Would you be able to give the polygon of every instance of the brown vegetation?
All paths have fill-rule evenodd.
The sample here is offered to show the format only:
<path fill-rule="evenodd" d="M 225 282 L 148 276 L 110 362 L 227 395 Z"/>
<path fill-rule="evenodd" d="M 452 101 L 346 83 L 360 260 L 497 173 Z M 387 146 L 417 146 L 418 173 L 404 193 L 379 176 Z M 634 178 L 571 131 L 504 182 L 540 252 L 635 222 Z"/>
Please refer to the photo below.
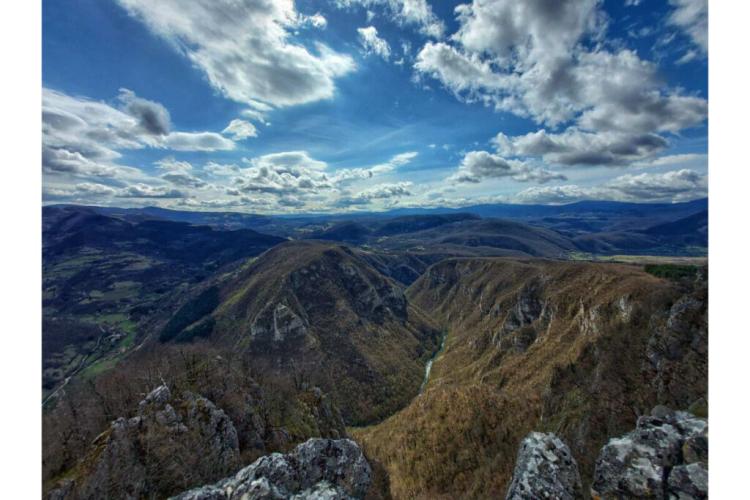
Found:
<path fill-rule="evenodd" d="M 434 265 L 406 292 L 410 300 L 448 327 L 447 347 L 435 363 L 427 391 L 405 409 L 379 425 L 354 431 L 369 455 L 384 465 L 390 475 L 390 488 L 395 498 L 483 498 L 502 495 L 510 478 L 518 444 L 530 430 L 553 431 L 569 444 L 588 483 L 597 451 L 610 437 L 633 427 L 636 418 L 658 403 L 684 409 L 706 395 L 705 283 L 696 285 L 697 290 L 656 278 L 633 266 L 543 261 L 517 261 L 501 259 L 455 259 Z"/>

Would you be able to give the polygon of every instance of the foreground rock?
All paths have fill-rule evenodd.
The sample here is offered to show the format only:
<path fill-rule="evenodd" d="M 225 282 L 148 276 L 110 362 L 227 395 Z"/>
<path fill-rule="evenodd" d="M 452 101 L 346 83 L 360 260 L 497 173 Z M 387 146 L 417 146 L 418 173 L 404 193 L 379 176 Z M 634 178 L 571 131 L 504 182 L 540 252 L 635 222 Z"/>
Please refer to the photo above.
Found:
<path fill-rule="evenodd" d="M 129 419 L 119 418 L 95 440 L 91 451 L 48 497 L 53 500 L 78 499 L 165 497 L 172 492 L 225 475 L 239 466 L 239 449 L 237 433 L 229 417 L 209 400 L 187 391 L 176 398 L 164 384 L 152 391 L 139 405 L 137 415 Z"/>
<path fill-rule="evenodd" d="M 649 416 L 640 417 L 635 430 L 621 437 L 612 439 L 602 448 L 597 461 L 591 493 L 593 499 L 617 499 L 630 498 L 683 500 L 708 498 L 708 423 L 686 412 L 674 412 L 664 407 L 656 407 Z M 520 447 L 512 480 L 505 500 L 543 499 L 583 499 L 579 469 L 568 447 L 554 434 L 532 432 L 523 441 Z"/>
<path fill-rule="evenodd" d="M 223 500 L 238 499 L 247 500 L 262 499 L 266 500 L 294 498 L 299 499 L 363 499 L 371 483 L 371 469 L 361 450 L 354 441 L 346 439 L 335 440 L 313 438 L 298 446 L 289 454 L 274 453 L 259 459 L 233 476 L 225 479 L 213 485 L 205 486 L 188 491 L 173 498 L 177 500 Z"/>
<path fill-rule="evenodd" d="M 532 432 L 523 441 L 519 450 L 512 481 L 505 500 L 533 500 L 545 498 L 564 500 L 570 500 L 582 498 L 582 486 L 577 464 L 568 447 L 558 437 L 551 433 Z"/>
<path fill-rule="evenodd" d="M 635 430 L 619 438 L 611 439 L 598 456 L 591 493 L 593 498 L 612 499 L 628 497 L 659 499 L 673 498 L 682 499 L 697 499 L 708 498 L 708 425 L 706 421 L 685 412 L 672 412 L 663 407 L 657 407 L 650 416 L 640 417 Z"/>

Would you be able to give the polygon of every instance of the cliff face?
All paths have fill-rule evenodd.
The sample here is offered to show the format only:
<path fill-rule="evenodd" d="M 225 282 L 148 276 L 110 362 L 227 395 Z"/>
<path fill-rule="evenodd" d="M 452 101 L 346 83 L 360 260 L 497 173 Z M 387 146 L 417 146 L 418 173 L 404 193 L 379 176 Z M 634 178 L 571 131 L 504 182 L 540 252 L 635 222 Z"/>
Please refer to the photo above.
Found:
<path fill-rule="evenodd" d="M 445 349 L 435 361 L 427 388 L 410 406 L 377 426 L 354 432 L 370 456 L 381 462 L 389 472 L 393 495 L 402 498 L 460 495 L 477 498 L 506 494 L 520 441 L 531 431 L 552 431 L 566 442 L 580 467 L 584 492 L 592 482 L 595 457 L 609 438 L 633 427 L 638 417 L 659 403 L 682 409 L 705 401 L 707 386 L 707 342 L 705 281 L 682 286 L 647 274 L 634 266 L 585 263 L 472 258 L 450 260 L 434 265 L 407 290 L 407 298 L 449 329 Z"/>

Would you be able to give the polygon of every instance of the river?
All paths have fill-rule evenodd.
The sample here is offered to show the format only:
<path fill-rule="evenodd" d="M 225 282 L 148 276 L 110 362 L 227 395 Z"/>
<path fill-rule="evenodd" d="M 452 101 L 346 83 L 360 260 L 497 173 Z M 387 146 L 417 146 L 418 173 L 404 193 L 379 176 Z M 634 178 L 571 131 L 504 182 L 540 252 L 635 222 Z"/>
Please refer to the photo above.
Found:
<path fill-rule="evenodd" d="M 420 388 L 419 393 L 422 393 L 426 386 L 428 382 L 432 367 L 433 363 L 442 352 L 444 348 L 447 335 L 447 332 L 443 334 L 441 340 L 440 347 L 428 361 L 425 366 L 425 372 L 423 381 Z"/>

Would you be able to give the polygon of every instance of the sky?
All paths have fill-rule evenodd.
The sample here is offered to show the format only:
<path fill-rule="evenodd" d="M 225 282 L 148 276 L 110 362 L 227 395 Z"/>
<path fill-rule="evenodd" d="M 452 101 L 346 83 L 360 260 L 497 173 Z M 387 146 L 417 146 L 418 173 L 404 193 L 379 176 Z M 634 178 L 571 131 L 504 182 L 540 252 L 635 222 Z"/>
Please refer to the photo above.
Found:
<path fill-rule="evenodd" d="M 158 206 L 185 210 L 223 210 L 258 213 L 378 211 L 401 207 L 458 207 L 481 203 L 561 204 L 587 199 L 644 202 L 680 202 L 707 196 L 707 1 L 703 0 L 479 0 L 458 2 L 421 0 L 43 0 L 42 119 L 43 202 L 129 207 Z"/>

